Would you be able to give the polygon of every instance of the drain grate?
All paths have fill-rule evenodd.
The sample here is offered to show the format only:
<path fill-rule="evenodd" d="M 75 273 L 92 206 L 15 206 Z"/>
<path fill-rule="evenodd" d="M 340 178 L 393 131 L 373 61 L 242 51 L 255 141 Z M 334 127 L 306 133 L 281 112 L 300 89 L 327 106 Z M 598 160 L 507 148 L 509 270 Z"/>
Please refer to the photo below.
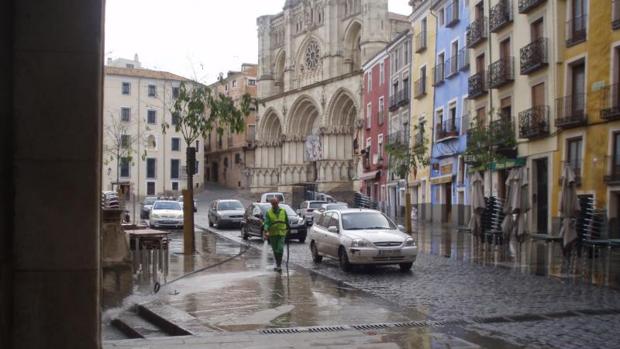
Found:
<path fill-rule="evenodd" d="M 383 323 L 379 323 L 375 324 L 370 324 L 358 325 L 350 326 L 354 329 L 359 330 L 365 330 L 380 329 L 389 328 L 390 326 L 389 324 Z"/>
<path fill-rule="evenodd" d="M 302 332 L 298 329 L 294 328 L 275 328 L 273 329 L 266 329 L 261 331 L 262 334 L 285 334 L 298 333 Z"/>
<path fill-rule="evenodd" d="M 308 329 L 308 332 L 312 333 L 327 332 L 333 332 L 344 331 L 347 329 L 343 326 L 323 326 L 319 327 L 312 327 Z"/>

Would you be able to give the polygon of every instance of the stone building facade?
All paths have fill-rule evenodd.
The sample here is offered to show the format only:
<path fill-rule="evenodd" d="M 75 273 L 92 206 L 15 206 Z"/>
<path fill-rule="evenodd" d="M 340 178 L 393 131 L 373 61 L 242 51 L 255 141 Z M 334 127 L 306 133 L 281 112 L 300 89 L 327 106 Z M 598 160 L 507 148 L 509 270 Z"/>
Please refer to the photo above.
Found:
<path fill-rule="evenodd" d="M 176 195 L 186 188 L 186 145 L 180 132 L 174 131 L 171 109 L 175 96 L 182 82 L 188 82 L 186 78 L 167 72 L 140 68 L 140 63 L 137 58 L 133 61 L 124 59 L 108 61 L 105 67 L 103 116 L 103 145 L 102 190 L 117 190 L 117 186 L 122 187 L 126 200 L 139 201 L 146 195 Z M 204 169 L 201 162 L 204 154 L 201 148 L 204 143 L 201 137 L 194 146 L 198 149 L 196 155 L 198 165 L 194 180 L 195 190 L 199 190 L 203 187 Z M 115 146 L 127 142 L 126 146 L 132 149 L 128 157 L 122 156 L 118 162 L 115 155 Z M 164 121 L 172 126 L 164 135 L 161 125 Z"/>
<path fill-rule="evenodd" d="M 290 193 L 293 187 L 301 184 L 316 183 L 316 189 L 325 192 L 351 192 L 360 185 L 359 174 L 363 172 L 358 153 L 363 131 L 361 100 L 362 78 L 361 65 L 385 47 L 392 37 L 410 27 L 407 17 L 388 13 L 388 0 L 306 0 L 286 0 L 282 13 L 258 17 L 258 97 L 265 103 L 258 112 L 256 160 L 251 173 L 251 188 L 255 193 L 274 189 Z"/>
<path fill-rule="evenodd" d="M 246 119 L 246 126 L 245 131 L 238 134 L 232 133 L 227 130 L 220 137 L 214 129 L 205 141 L 205 180 L 234 188 L 249 188 L 250 169 L 254 163 L 254 151 L 256 143 L 256 111 L 252 110 L 250 114 Z M 257 64 L 243 64 L 240 71 L 229 71 L 226 77 L 209 86 L 214 90 L 231 98 L 235 101 L 240 101 L 243 95 L 247 94 L 256 98 L 257 88 Z"/>

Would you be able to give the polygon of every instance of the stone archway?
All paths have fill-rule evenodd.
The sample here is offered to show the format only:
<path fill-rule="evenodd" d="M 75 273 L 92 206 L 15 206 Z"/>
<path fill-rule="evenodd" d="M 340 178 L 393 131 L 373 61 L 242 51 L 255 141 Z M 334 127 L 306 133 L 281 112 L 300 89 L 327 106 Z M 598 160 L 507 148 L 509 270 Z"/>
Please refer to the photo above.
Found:
<path fill-rule="evenodd" d="M 301 95 L 293 104 L 287 118 L 285 131 L 286 137 L 283 147 L 283 170 L 282 184 L 286 185 L 303 183 L 316 180 L 316 161 L 321 158 L 320 145 L 320 132 L 321 110 L 319 106 L 312 97 L 305 95 Z"/>
<path fill-rule="evenodd" d="M 328 106 L 327 112 L 322 129 L 323 160 L 319 166 L 319 180 L 321 181 L 338 183 L 343 182 L 350 182 L 354 156 L 353 143 L 353 132 L 358 108 L 353 94 L 349 91 L 345 89 L 339 89 L 334 95 Z"/>
<path fill-rule="evenodd" d="M 348 68 L 348 72 L 352 72 L 361 70 L 361 42 L 362 26 L 359 21 L 354 21 L 350 23 L 345 32 L 344 40 L 345 44 L 345 64 Z"/>
<path fill-rule="evenodd" d="M 264 114 L 259 121 L 257 138 L 257 148 L 255 152 L 255 166 L 252 170 L 252 182 L 251 186 L 256 190 L 268 189 L 277 187 L 280 179 L 280 174 L 279 169 L 282 163 L 282 129 L 281 119 L 275 109 L 269 108 Z"/>

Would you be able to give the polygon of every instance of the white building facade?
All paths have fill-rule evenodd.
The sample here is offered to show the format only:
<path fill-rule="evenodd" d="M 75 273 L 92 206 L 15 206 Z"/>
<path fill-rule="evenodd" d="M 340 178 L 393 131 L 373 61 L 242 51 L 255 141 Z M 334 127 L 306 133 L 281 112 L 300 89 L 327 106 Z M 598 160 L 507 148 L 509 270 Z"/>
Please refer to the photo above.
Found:
<path fill-rule="evenodd" d="M 316 185 L 318 190 L 324 192 L 349 192 L 359 189 L 358 175 L 363 172 L 357 151 L 363 147 L 361 96 L 362 92 L 362 64 L 382 49 L 399 32 L 407 30 L 410 26 L 406 17 L 388 13 L 388 0 L 338 0 L 334 1 L 316 0 L 287 0 L 281 13 L 258 18 L 259 55 L 258 74 L 258 97 L 266 104 L 259 109 L 257 127 L 257 144 L 255 166 L 252 171 L 251 188 L 253 192 L 276 190 L 290 192 L 293 186 L 310 183 Z"/>
<path fill-rule="evenodd" d="M 120 59 L 115 61 L 108 60 L 105 70 L 104 93 L 104 119 L 102 183 L 102 190 L 116 190 L 120 186 L 127 200 L 140 201 L 146 195 L 176 195 L 186 188 L 186 145 L 182 135 L 174 130 L 174 122 L 170 110 L 181 83 L 188 80 L 182 77 L 166 72 L 138 68 L 140 62 Z M 204 157 L 204 143 L 201 137 L 193 146 L 196 147 L 197 171 L 194 176 L 195 191 L 203 188 L 204 168 L 202 161 Z M 116 149 L 120 139 L 124 139 L 120 145 L 130 148 L 121 152 L 122 156 L 117 160 Z M 161 126 L 164 121 L 171 127 L 164 133 Z"/>

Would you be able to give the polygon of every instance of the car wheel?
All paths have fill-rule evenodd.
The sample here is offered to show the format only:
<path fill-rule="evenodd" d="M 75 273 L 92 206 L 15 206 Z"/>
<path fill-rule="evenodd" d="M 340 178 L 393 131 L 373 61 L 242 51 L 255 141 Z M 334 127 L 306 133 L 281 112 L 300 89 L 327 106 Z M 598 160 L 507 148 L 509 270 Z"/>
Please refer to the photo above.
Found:
<path fill-rule="evenodd" d="M 339 261 L 340 267 L 343 271 L 347 272 L 351 270 L 351 265 L 348 258 L 347 254 L 344 248 L 345 247 L 340 247 L 339 252 Z"/>
<path fill-rule="evenodd" d="M 310 250 L 311 248 L 312 258 L 314 263 L 321 263 L 323 258 L 318 252 L 318 250 L 314 241 L 311 242 Z"/>
<path fill-rule="evenodd" d="M 409 263 L 400 263 L 399 265 L 401 272 L 407 272 L 411 270 L 413 263 L 411 262 L 407 262 Z"/>
<path fill-rule="evenodd" d="M 246 226 L 241 226 L 241 231 L 242 239 L 244 240 L 248 240 L 249 238 L 249 236 L 245 227 Z"/>
<path fill-rule="evenodd" d="M 209 227 L 213 227 L 213 223 L 211 217 L 208 217 L 208 223 Z"/>
<path fill-rule="evenodd" d="M 300 238 L 299 237 L 298 241 L 303 244 L 304 242 L 305 244 L 306 238 L 305 236 Z"/>

